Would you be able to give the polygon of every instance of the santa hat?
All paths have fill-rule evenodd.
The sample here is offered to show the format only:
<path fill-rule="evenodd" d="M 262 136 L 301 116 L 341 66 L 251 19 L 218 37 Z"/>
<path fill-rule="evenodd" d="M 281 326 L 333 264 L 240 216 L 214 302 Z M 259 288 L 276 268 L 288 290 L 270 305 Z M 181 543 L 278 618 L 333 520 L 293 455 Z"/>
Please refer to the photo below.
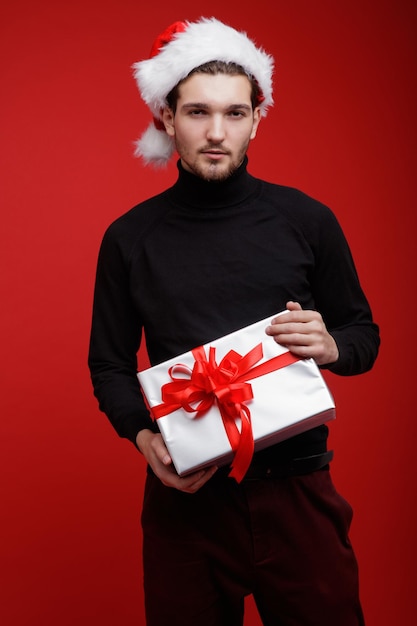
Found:
<path fill-rule="evenodd" d="M 188 76 L 192 70 L 210 61 L 232 62 L 242 66 L 246 73 L 255 79 L 261 91 L 260 105 L 261 115 L 265 116 L 268 108 L 273 104 L 272 89 L 273 58 L 249 39 L 246 33 L 237 31 L 214 18 L 202 18 L 196 22 L 175 22 L 159 35 L 152 47 L 150 58 L 133 64 L 134 77 L 142 97 L 152 113 L 154 120 L 136 143 L 135 155 L 143 158 L 145 162 L 160 166 L 168 162 L 174 151 L 174 141 L 165 131 L 161 116 L 163 108 L 167 106 L 166 97 L 177 84 Z"/>

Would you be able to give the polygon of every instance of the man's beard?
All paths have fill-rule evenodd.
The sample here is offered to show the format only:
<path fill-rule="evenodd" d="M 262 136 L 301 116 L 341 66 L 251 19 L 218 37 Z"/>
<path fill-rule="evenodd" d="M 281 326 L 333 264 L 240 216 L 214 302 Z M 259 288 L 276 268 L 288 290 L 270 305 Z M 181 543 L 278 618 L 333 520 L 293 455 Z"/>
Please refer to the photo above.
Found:
<path fill-rule="evenodd" d="M 242 163 L 246 153 L 250 141 L 243 145 L 235 157 L 230 160 L 230 151 L 224 150 L 225 154 L 229 160 L 228 166 L 226 168 L 218 161 L 209 162 L 208 158 L 206 162 L 202 162 L 200 158 L 207 151 L 211 149 L 223 150 L 222 146 L 207 146 L 200 150 L 193 162 L 187 158 L 186 152 L 182 150 L 181 145 L 177 143 L 176 148 L 181 160 L 186 164 L 188 169 L 195 175 L 206 181 L 220 182 L 225 180 L 232 176 Z"/>
<path fill-rule="evenodd" d="M 228 168 L 219 167 L 219 164 L 215 162 L 207 165 L 205 167 L 196 162 L 193 171 L 195 174 L 204 180 L 209 181 L 217 181 L 219 182 L 228 179 L 238 168 L 241 162 L 241 161 L 237 164 L 233 161 L 229 163 Z"/>

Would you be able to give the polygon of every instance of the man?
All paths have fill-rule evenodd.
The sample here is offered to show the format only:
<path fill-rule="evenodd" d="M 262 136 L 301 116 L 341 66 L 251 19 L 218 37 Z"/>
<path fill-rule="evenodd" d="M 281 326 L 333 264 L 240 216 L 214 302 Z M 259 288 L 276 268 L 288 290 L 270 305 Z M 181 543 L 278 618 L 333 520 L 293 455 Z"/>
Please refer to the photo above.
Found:
<path fill-rule="evenodd" d="M 248 174 L 246 151 L 271 103 L 273 59 L 246 36 L 212 18 L 170 26 L 156 41 L 149 59 L 135 64 L 135 75 L 142 95 L 155 119 L 138 143 L 137 152 L 147 163 L 164 164 L 177 149 L 179 178 L 171 188 L 139 205 L 112 223 L 103 240 L 98 261 L 89 362 L 95 394 L 119 435 L 133 441 L 149 463 L 142 516 L 145 600 L 148 626 L 237 626 L 243 624 L 243 598 L 252 592 L 264 625 L 347 626 L 363 624 L 356 561 L 347 535 L 353 513 L 348 503 L 335 491 L 330 476 L 326 426 L 318 427 L 255 454 L 247 474 L 240 484 L 228 477 L 228 468 L 207 468 L 184 477 L 177 476 L 162 439 L 144 404 L 136 377 L 136 355 L 144 328 L 150 362 L 156 364 L 271 315 L 266 334 L 301 358 L 313 357 L 318 365 L 345 376 L 370 370 L 378 353 L 379 334 L 357 276 L 348 245 L 331 210 L 297 190 L 264 182 Z"/>

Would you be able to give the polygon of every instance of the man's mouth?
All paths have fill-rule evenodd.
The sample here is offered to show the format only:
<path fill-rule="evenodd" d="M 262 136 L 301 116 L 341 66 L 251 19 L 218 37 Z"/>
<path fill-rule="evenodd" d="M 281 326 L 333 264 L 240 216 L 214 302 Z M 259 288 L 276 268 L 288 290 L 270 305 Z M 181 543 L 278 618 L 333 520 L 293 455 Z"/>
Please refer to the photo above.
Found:
<path fill-rule="evenodd" d="M 202 150 L 202 153 L 210 157 L 215 158 L 220 158 L 228 154 L 228 152 L 223 150 L 215 149 L 204 149 L 206 150 Z"/>

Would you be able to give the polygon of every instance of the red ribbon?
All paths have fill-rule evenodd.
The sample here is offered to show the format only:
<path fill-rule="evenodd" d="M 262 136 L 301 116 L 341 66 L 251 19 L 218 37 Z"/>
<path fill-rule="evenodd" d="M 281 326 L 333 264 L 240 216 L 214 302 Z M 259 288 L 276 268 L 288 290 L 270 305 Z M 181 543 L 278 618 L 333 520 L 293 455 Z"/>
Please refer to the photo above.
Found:
<path fill-rule="evenodd" d="M 251 350 L 243 357 L 233 350 L 229 351 L 217 366 L 215 359 L 215 348 L 210 346 L 208 360 L 203 345 L 192 351 L 195 361 L 193 368 L 178 364 L 170 368 L 168 372 L 172 382 L 164 384 L 161 389 L 162 403 L 150 409 L 155 420 L 181 408 L 190 413 L 195 413 L 195 418 L 201 417 L 216 403 L 219 409 L 222 419 L 234 456 L 230 475 L 240 482 L 248 469 L 254 452 L 254 444 L 250 411 L 244 402 L 253 399 L 252 387 L 247 381 L 285 367 L 299 360 L 298 358 L 289 352 L 279 355 L 261 364 L 256 365 L 263 357 L 262 342 Z M 178 373 L 185 374 L 187 378 L 177 376 Z M 240 432 L 236 422 L 240 418 Z"/>

